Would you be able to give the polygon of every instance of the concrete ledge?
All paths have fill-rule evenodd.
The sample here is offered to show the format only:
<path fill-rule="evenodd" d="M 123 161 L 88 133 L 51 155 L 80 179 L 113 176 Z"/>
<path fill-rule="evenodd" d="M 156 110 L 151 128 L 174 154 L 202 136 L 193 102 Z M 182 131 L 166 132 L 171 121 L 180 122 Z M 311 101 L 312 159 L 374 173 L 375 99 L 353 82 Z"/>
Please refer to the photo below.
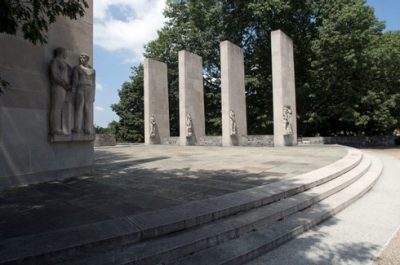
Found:
<path fill-rule="evenodd" d="M 174 207 L 149 212 L 141 213 L 127 217 L 127 219 L 134 227 L 139 229 L 131 239 L 131 243 L 181 230 L 187 228 L 196 226 L 220 219 L 221 218 L 268 204 L 278 200 L 283 199 L 303 191 L 327 182 L 349 171 L 357 166 L 360 162 L 363 156 L 359 150 L 349 148 L 346 156 L 340 160 L 328 166 L 293 178 L 254 188 L 225 195 L 218 197 Z M 2 247 L 0 251 L 0 262 L 7 261 L 2 257 L 8 257 L 8 260 L 12 260 L 9 253 L 14 253 L 14 259 L 26 258 L 53 253 L 66 252 L 86 246 L 92 246 L 109 242 L 122 241 L 123 235 L 116 234 L 112 235 L 100 230 L 96 237 L 92 237 L 91 233 L 84 232 L 92 229 L 91 226 L 96 226 L 100 223 L 94 223 L 88 225 L 47 233 L 43 238 L 39 235 L 6 240 L 2 242 Z M 20 245 L 19 253 L 27 253 L 22 249 L 34 245 L 39 246 L 49 244 L 45 242 L 52 242 L 64 237 L 69 238 L 80 238 L 80 240 L 70 242 L 63 247 L 56 244 L 50 245 L 39 252 L 30 254 L 25 256 L 20 255 L 16 255 L 14 245 Z M 111 225 L 115 220 L 109 220 Z M 31 243 L 25 246 L 27 240 Z"/>

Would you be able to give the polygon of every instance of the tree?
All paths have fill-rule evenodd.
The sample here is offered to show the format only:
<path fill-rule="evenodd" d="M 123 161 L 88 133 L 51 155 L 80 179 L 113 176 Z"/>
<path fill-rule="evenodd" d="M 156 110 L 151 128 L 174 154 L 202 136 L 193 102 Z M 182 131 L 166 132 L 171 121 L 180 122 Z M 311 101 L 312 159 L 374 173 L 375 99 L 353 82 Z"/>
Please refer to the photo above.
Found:
<path fill-rule="evenodd" d="M 370 63 L 368 67 L 370 77 L 367 83 L 369 88 L 366 94 L 362 96 L 359 109 L 363 110 L 355 112 L 356 124 L 362 132 L 369 132 L 375 134 L 390 134 L 396 129 L 400 128 L 400 75 L 399 71 L 400 67 L 400 31 L 386 32 L 380 37 L 376 39 L 367 52 Z"/>
<path fill-rule="evenodd" d="M 153 58 L 167 63 L 168 67 L 170 119 L 171 135 L 179 135 L 179 131 L 178 64 L 177 60 L 179 51 L 184 49 L 202 56 L 205 75 L 204 81 L 205 97 L 205 105 L 206 127 L 208 134 L 220 134 L 221 130 L 220 110 L 219 67 L 219 41 L 226 39 L 223 35 L 224 31 L 224 26 L 221 17 L 223 5 L 218 1 L 207 0 L 203 1 L 169 1 L 164 13 L 168 20 L 164 26 L 159 32 L 159 37 L 146 45 L 145 56 L 149 58 Z"/>
<path fill-rule="evenodd" d="M 141 65 L 132 68 L 132 74 L 130 78 L 130 82 L 125 82 L 119 91 L 120 102 L 111 106 L 112 110 L 119 116 L 120 120 L 118 124 L 110 124 L 110 127 L 114 127 L 115 134 L 117 141 L 138 142 L 144 142 L 144 107 L 143 74 L 143 65 Z"/>
<path fill-rule="evenodd" d="M 34 44 L 43 44 L 47 43 L 47 33 L 50 25 L 54 23 L 59 16 L 65 16 L 71 19 L 76 19 L 83 16 L 85 12 L 85 8 L 88 8 L 88 3 L 84 0 L 67 0 L 63 1 L 55 0 L 34 0 L 30 1 L 10 0 L 0 0 L 0 33 L 4 33 L 12 35 L 16 35 L 19 30 L 22 32 L 24 38 Z M 3 80 L 0 75 L 0 93 L 2 93 L 9 85 L 7 81 Z"/>
<path fill-rule="evenodd" d="M 117 130 L 118 122 L 114 121 L 111 121 L 106 128 L 99 126 L 95 125 L 95 130 L 96 134 L 104 134 L 113 135 L 115 137 L 117 134 Z"/>
<path fill-rule="evenodd" d="M 168 1 L 164 14 L 168 20 L 158 33 L 158 37 L 146 45 L 145 56 L 168 63 L 169 73 L 171 135 L 178 135 L 179 131 L 177 51 L 185 49 L 203 56 L 206 122 L 206 130 L 209 135 L 221 134 L 219 43 L 226 39 L 244 48 L 246 93 L 249 134 L 271 134 L 273 126 L 272 99 L 272 77 L 270 33 L 274 30 L 281 29 L 293 39 L 295 60 L 298 123 L 298 133 L 306 136 L 351 134 L 355 135 L 370 134 L 388 134 L 398 125 L 399 115 L 398 99 L 400 74 L 399 67 L 399 56 L 400 52 L 398 32 L 383 33 L 384 24 L 378 21 L 372 8 L 366 5 L 366 0 L 328 0 L 324 1 L 310 0 L 302 1 L 258 0 L 250 1 L 228 0 L 188 1 Z"/>
<path fill-rule="evenodd" d="M 371 61 L 368 55 L 369 48 L 375 40 L 380 38 L 384 25 L 376 19 L 372 8 L 365 5 L 365 0 L 332 0 L 330 1 L 321 1 L 317 4 L 315 17 L 317 26 L 318 37 L 312 40 L 310 44 L 312 53 L 309 71 L 310 75 L 310 85 L 306 93 L 307 97 L 301 99 L 309 106 L 302 120 L 306 127 L 306 135 L 314 131 L 323 135 L 352 134 L 359 134 L 363 131 L 357 126 L 356 117 L 358 112 L 364 112 L 360 104 L 362 99 L 368 92 L 370 88 L 369 83 L 371 79 Z"/>
<path fill-rule="evenodd" d="M 56 20 L 58 16 L 65 16 L 71 19 L 77 19 L 78 16 L 82 17 L 85 12 L 85 8 L 88 8 L 88 3 L 84 0 L 68 0 L 64 1 L 52 0 L 34 0 L 30 1 L 10 0 L 0 0 L 0 33 L 5 33 L 13 35 L 17 35 L 17 30 L 21 30 L 24 38 L 35 44 L 39 43 L 44 45 L 47 41 L 47 32 L 50 24 L 53 24 Z"/>
<path fill-rule="evenodd" d="M 120 139 L 117 140 L 118 130 L 119 123 L 117 121 L 113 121 L 109 123 L 107 129 L 108 133 L 110 133 L 110 134 L 115 136 L 117 141 L 124 141 Z"/>

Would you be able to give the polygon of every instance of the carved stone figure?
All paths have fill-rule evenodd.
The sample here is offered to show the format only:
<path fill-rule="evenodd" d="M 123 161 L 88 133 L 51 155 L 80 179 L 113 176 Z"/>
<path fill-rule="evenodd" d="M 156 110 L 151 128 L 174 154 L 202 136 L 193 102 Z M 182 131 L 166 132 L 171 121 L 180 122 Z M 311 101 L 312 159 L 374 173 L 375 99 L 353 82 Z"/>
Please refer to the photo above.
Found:
<path fill-rule="evenodd" d="M 83 129 L 84 134 L 94 134 L 93 115 L 93 104 L 95 97 L 95 71 L 89 64 L 89 60 L 90 58 L 87 54 L 83 53 L 80 56 L 80 64 L 74 68 L 73 75 L 73 82 L 72 87 L 76 94 L 75 101 L 75 126 L 73 131 L 76 133 L 81 133 Z"/>
<path fill-rule="evenodd" d="M 229 113 L 230 121 L 230 135 L 233 136 L 237 135 L 237 128 L 235 114 L 231 109 L 230 111 L 230 115 Z"/>
<path fill-rule="evenodd" d="M 65 49 L 61 47 L 55 49 L 54 54 L 54 59 L 50 63 L 50 71 L 51 93 L 50 125 L 50 134 L 55 135 L 68 135 L 70 132 L 64 128 L 63 124 L 64 116 L 68 115 L 65 110 L 63 110 L 64 103 L 66 99 L 67 92 L 71 91 L 72 89 L 70 82 L 70 67 L 65 60 L 67 55 Z"/>
<path fill-rule="evenodd" d="M 189 138 L 191 137 L 193 132 L 192 129 L 192 119 L 190 114 L 188 113 L 186 116 L 186 137 Z"/>
<path fill-rule="evenodd" d="M 153 138 L 156 136 L 156 121 L 153 113 L 150 118 L 150 137 Z"/>
<path fill-rule="evenodd" d="M 286 105 L 286 106 L 283 107 L 283 116 L 284 126 L 285 134 L 283 135 L 292 135 L 293 133 L 292 125 L 291 123 L 292 111 L 291 106 Z"/>

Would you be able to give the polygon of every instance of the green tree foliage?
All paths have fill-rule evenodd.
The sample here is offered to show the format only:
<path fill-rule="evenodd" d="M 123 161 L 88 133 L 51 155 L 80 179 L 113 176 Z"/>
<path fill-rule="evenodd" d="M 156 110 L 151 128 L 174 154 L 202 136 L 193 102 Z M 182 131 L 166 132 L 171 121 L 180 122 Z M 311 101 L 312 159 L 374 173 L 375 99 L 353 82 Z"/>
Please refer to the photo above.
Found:
<path fill-rule="evenodd" d="M 0 33 L 4 33 L 12 35 L 17 35 L 18 30 L 22 32 L 24 38 L 34 44 L 45 44 L 47 41 L 47 33 L 49 26 L 55 22 L 58 16 L 65 16 L 71 19 L 77 19 L 78 16 L 82 17 L 85 12 L 85 8 L 88 8 L 88 3 L 84 0 L 65 0 L 61 1 L 57 0 L 33 0 L 29 1 L 13 0 L 0 0 Z M 0 76 L 0 94 L 4 92 L 5 89 L 9 87 L 10 84 Z"/>
<path fill-rule="evenodd" d="M 400 128 L 400 37 L 400 31 L 394 32 L 386 32 L 369 47 L 368 56 L 370 62 L 368 70 L 370 75 L 366 84 L 368 88 L 366 93 L 362 95 L 359 110 L 355 112 L 356 124 L 360 131 L 372 134 L 380 134 L 384 133 L 388 134 L 396 128 Z"/>
<path fill-rule="evenodd" d="M 184 49 L 198 54 L 203 57 L 206 116 L 206 130 L 208 135 L 221 134 L 219 48 L 220 41 L 228 40 L 243 47 L 245 55 L 246 89 L 248 124 L 248 134 L 271 134 L 273 127 L 272 100 L 271 31 L 281 29 L 293 39 L 294 43 L 298 123 L 299 134 L 305 135 L 378 134 L 390 134 L 399 124 L 399 108 L 400 78 L 399 63 L 400 45 L 399 32 L 383 32 L 384 24 L 376 19 L 373 9 L 366 5 L 366 0 L 327 0 L 323 1 L 311 0 L 302 1 L 260 0 L 249 1 L 229 0 L 207 0 L 201 1 L 168 1 L 164 14 L 168 20 L 158 34 L 158 38 L 146 45 L 145 56 L 165 62 L 169 68 L 170 110 L 172 135 L 179 134 L 178 87 L 178 51 Z"/>
<path fill-rule="evenodd" d="M 119 123 L 114 122 L 109 125 L 116 137 L 117 141 L 122 142 L 126 141 L 129 142 L 144 142 L 144 104 L 143 99 L 144 95 L 143 86 L 143 65 L 139 65 L 138 67 L 132 67 L 132 74 L 129 82 L 124 83 L 119 91 L 120 102 L 111 106 L 112 110 L 118 115 L 120 119 Z"/>
<path fill-rule="evenodd" d="M 377 21 L 371 8 L 366 6 L 363 0 L 343 0 L 339 1 L 323 1 L 318 6 L 316 17 L 318 36 L 311 41 L 312 60 L 310 70 L 310 88 L 306 93 L 309 99 L 304 119 L 304 123 L 309 126 L 308 131 L 316 131 L 324 135 L 339 134 L 343 133 L 350 134 L 357 134 L 362 133 L 356 124 L 356 111 L 361 111 L 360 104 L 362 97 L 367 94 L 369 86 L 371 62 L 368 52 L 371 45 L 382 34 L 383 24 Z"/>
<path fill-rule="evenodd" d="M 112 121 L 111 124 L 110 122 L 106 128 L 99 126 L 95 125 L 95 130 L 96 134 L 106 134 L 116 136 L 117 134 L 117 128 L 119 124 L 117 121 Z M 121 139 L 120 140 L 121 142 Z"/>
<path fill-rule="evenodd" d="M 222 35 L 224 32 L 224 25 L 220 15 L 223 14 L 223 5 L 217 1 L 206 0 L 204 1 L 193 1 L 169 2 L 164 14 L 168 19 L 165 25 L 159 32 L 159 37 L 146 45 L 145 57 L 152 58 L 168 63 L 169 94 L 171 125 L 171 135 L 179 135 L 179 102 L 178 93 L 179 89 L 178 84 L 178 52 L 184 49 L 197 54 L 203 57 L 204 72 L 206 129 L 209 134 L 221 133 L 220 107 L 219 54 L 219 40 L 227 39 Z"/>
<path fill-rule="evenodd" d="M 61 1 L 57 0 L 33 0 L 29 1 L 11 0 L 0 0 L 0 33 L 5 33 L 13 35 L 16 35 L 18 30 L 22 31 L 24 38 L 35 44 L 39 43 L 43 44 L 47 42 L 47 32 L 50 24 L 54 23 L 58 16 L 65 16 L 71 19 L 77 19 L 78 16 L 83 16 L 86 8 L 88 8 L 88 3 L 84 0 L 65 0 Z"/>

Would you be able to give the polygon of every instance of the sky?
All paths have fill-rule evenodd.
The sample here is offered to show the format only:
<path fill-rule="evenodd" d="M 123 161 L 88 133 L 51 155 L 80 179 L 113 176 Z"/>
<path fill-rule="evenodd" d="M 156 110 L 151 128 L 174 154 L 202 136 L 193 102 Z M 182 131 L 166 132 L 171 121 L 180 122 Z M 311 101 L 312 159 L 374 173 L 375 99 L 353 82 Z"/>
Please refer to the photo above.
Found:
<path fill-rule="evenodd" d="M 95 119 L 94 123 L 99 126 L 107 127 L 110 122 L 114 120 L 118 121 L 118 116 L 112 111 L 110 106 L 119 101 L 118 91 L 123 83 L 128 80 L 131 73 L 131 67 L 135 66 L 143 62 L 143 57 L 144 45 L 150 41 L 157 38 L 157 31 L 162 27 L 165 20 L 162 14 L 165 4 L 165 0 L 94 0 L 94 68 L 96 69 L 97 85 L 95 108 Z M 367 0 L 367 4 L 374 7 L 376 16 L 381 20 L 386 21 L 386 30 L 400 30 L 400 0 Z"/>

